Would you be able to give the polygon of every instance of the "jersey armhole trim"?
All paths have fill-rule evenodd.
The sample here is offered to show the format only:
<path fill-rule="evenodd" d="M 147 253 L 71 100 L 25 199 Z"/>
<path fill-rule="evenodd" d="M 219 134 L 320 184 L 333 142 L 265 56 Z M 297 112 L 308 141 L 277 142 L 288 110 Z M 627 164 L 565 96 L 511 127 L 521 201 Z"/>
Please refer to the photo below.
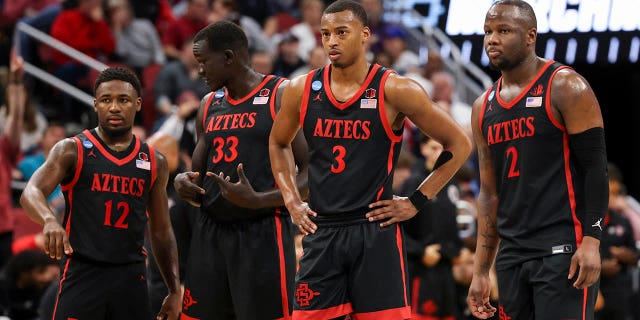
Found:
<path fill-rule="evenodd" d="M 69 191 L 77 182 L 79 178 L 80 174 L 82 170 L 84 153 L 83 154 L 82 144 L 79 138 L 75 136 L 72 138 L 76 144 L 77 153 L 76 166 L 74 175 L 72 179 L 69 183 L 61 185 L 61 190 L 64 191 Z"/>
<path fill-rule="evenodd" d="M 215 92 L 211 92 L 210 95 L 205 104 L 202 117 L 202 122 L 203 128 L 206 128 L 206 120 L 208 112 L 208 109 L 215 95 Z"/>
<path fill-rule="evenodd" d="M 270 100 L 270 111 L 272 118 L 274 121 L 277 114 L 276 108 L 276 104 L 277 94 L 279 87 L 284 80 L 285 82 L 285 78 L 281 78 L 279 79 L 278 79 L 275 85 L 273 90 L 272 97 Z"/>
<path fill-rule="evenodd" d="M 557 72 L 563 69 L 570 69 L 570 66 L 560 66 L 550 75 L 549 80 L 547 87 L 548 89 L 545 96 L 545 111 L 547 114 L 547 116 L 554 126 L 563 131 L 566 131 L 566 128 L 554 115 L 551 108 L 551 97 L 552 83 L 555 76 Z"/>
<path fill-rule="evenodd" d="M 304 126 L 304 122 L 308 106 L 311 83 L 315 74 L 316 70 L 311 70 L 307 75 L 307 79 L 306 79 L 304 88 L 302 96 L 303 98 L 301 102 L 300 109 L 300 127 Z"/>
<path fill-rule="evenodd" d="M 380 118 L 385 131 L 389 139 L 394 142 L 398 142 L 402 140 L 402 133 L 399 135 L 397 135 L 393 132 L 392 125 L 387 117 L 385 105 L 384 101 L 385 97 L 385 89 L 386 81 L 389 75 L 395 71 L 390 70 L 386 70 L 382 76 L 380 81 L 379 94 L 380 98 L 379 99 L 379 107 L 378 109 Z"/>
<path fill-rule="evenodd" d="M 156 162 L 155 151 L 153 147 L 149 145 L 147 145 L 149 149 L 150 160 L 151 168 L 151 180 L 150 189 L 152 189 L 155 183 L 157 175 L 157 171 L 156 173 L 157 167 Z"/>
<path fill-rule="evenodd" d="M 478 126 L 480 134 L 484 136 L 484 134 L 482 128 L 483 120 L 485 112 L 487 106 L 488 98 L 493 89 L 493 85 L 485 92 L 485 95 L 483 103 L 481 107 L 480 112 L 478 116 Z"/>

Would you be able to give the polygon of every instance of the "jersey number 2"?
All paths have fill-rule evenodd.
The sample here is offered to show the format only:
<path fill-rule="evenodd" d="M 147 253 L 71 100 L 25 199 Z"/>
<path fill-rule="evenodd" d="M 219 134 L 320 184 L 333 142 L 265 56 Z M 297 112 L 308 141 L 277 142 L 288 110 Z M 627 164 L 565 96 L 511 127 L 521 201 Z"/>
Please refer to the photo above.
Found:
<path fill-rule="evenodd" d="M 237 147 L 238 145 L 238 138 L 235 136 L 230 136 L 225 139 L 221 137 L 214 138 L 213 143 L 215 154 L 212 159 L 212 163 L 217 163 L 224 159 L 225 162 L 230 162 L 236 159 L 238 155 Z"/>
<path fill-rule="evenodd" d="M 518 153 L 516 148 L 514 147 L 509 147 L 506 151 L 506 157 L 507 159 L 511 159 L 508 174 L 508 178 L 514 178 L 520 176 L 520 172 L 518 168 L 517 167 Z"/>
<path fill-rule="evenodd" d="M 129 204 L 126 202 L 118 202 L 116 206 L 118 212 L 120 212 L 120 215 L 113 227 L 117 228 L 128 229 L 128 223 L 124 223 L 130 211 Z M 105 202 L 105 213 L 104 226 L 112 226 L 111 217 L 111 213 L 113 209 L 113 200 L 108 200 L 110 201 Z"/>
<path fill-rule="evenodd" d="M 343 172 L 346 166 L 344 159 L 344 158 L 346 154 L 346 150 L 343 146 L 339 145 L 337 145 L 333 147 L 332 152 L 334 156 L 335 161 L 333 165 L 332 163 L 331 169 L 331 173 L 338 173 Z"/>

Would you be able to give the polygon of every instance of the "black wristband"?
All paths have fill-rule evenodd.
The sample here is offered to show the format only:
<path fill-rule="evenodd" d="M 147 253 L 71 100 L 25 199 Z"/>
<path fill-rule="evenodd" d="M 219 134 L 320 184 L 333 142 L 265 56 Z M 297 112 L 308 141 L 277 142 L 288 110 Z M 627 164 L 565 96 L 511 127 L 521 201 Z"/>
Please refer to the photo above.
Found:
<path fill-rule="evenodd" d="M 426 196 L 418 189 L 410 196 L 409 195 L 409 200 L 418 211 L 422 210 L 426 204 L 429 200 L 430 199 Z"/>
<path fill-rule="evenodd" d="M 597 213 L 588 213 L 585 215 L 585 219 L 583 227 L 583 236 L 590 236 L 599 240 L 601 239 L 601 235 L 604 227 L 604 220 L 601 214 Z"/>

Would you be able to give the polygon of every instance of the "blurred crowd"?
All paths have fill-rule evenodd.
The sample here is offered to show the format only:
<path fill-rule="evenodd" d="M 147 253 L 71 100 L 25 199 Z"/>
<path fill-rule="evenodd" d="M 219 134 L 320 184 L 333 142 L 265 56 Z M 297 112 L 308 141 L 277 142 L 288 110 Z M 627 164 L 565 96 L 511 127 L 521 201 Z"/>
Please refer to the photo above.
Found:
<path fill-rule="evenodd" d="M 56 262 L 43 253 L 39 227 L 28 219 L 16 202 L 24 183 L 44 161 L 55 143 L 96 124 L 92 108 L 64 92 L 27 74 L 17 76 L 9 66 L 11 48 L 28 63 L 34 65 L 92 95 L 95 70 L 23 33 L 14 36 L 18 22 L 26 24 L 105 64 L 126 66 L 136 72 L 143 84 L 143 107 L 136 120 L 135 135 L 149 142 L 167 157 L 172 175 L 191 169 L 191 155 L 195 146 L 195 115 L 201 100 L 210 90 L 198 74 L 198 64 L 192 53 L 192 38 L 201 28 L 215 21 L 230 20 L 240 25 L 248 36 L 253 67 L 258 72 L 292 78 L 329 63 L 320 39 L 319 25 L 322 12 L 330 1 L 307 0 L 0 0 L 0 162 L 0 243 L 8 245 L 0 249 L 0 319 L 50 319 L 56 293 L 59 270 Z M 471 279 L 476 236 L 475 201 L 479 187 L 476 155 L 472 155 L 457 175 L 416 218 L 404 222 L 411 283 L 412 308 L 415 319 L 471 319 L 465 301 Z M 625 193 L 623 177 L 615 165 L 609 164 L 610 192 L 609 212 L 605 220 L 601 251 L 603 260 L 598 319 L 640 319 L 640 273 L 638 267 L 638 247 L 640 243 L 640 204 Z M 370 61 L 392 69 L 417 81 L 438 105 L 446 110 L 471 135 L 470 104 L 458 98 L 455 80 L 436 51 L 430 51 L 425 63 L 408 46 L 408 29 L 383 21 L 383 0 L 360 0 L 368 13 L 372 36 L 367 46 Z M 422 134 L 407 120 L 403 147 L 394 176 L 395 195 L 409 196 L 431 171 L 443 147 Z M 190 227 L 198 210 L 178 198 L 170 181 L 168 189 L 171 218 L 178 242 L 181 266 L 189 262 L 185 259 L 190 239 Z M 148 280 L 153 310 L 157 310 L 166 291 L 153 259 L 149 259 Z M 47 199 L 60 216 L 64 211 L 64 200 L 58 187 Z M 15 99 L 12 84 L 21 84 L 25 99 Z M 21 123 L 20 131 L 10 126 L 12 119 Z M 495 285 L 491 298 L 498 299 Z"/>

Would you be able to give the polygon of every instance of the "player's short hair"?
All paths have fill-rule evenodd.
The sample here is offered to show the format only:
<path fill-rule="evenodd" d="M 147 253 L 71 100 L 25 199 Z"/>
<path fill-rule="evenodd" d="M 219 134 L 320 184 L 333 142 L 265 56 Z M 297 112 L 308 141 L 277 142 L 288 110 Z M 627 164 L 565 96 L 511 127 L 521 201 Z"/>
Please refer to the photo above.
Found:
<path fill-rule="evenodd" d="M 491 7 L 498 5 L 507 5 L 517 7 L 520 13 L 520 18 L 528 22 L 527 28 L 537 27 L 537 19 L 534 10 L 530 4 L 522 0 L 498 0 L 493 3 Z"/>
<path fill-rule="evenodd" d="M 240 50 L 248 50 L 248 40 L 242 29 L 237 24 L 224 20 L 213 23 L 202 29 L 197 33 L 193 39 L 194 43 L 205 40 L 207 43 L 207 48 L 212 51 L 216 51 L 231 50 L 235 51 Z"/>
<path fill-rule="evenodd" d="M 357 2 L 350 0 L 339 0 L 334 2 L 325 9 L 323 13 L 325 14 L 336 13 L 344 11 L 351 11 L 357 19 L 361 21 L 364 26 L 368 26 L 368 19 L 367 14 L 363 7 Z"/>
<path fill-rule="evenodd" d="M 121 67 L 110 67 L 100 72 L 94 83 L 94 95 L 95 95 L 100 84 L 110 81 L 115 80 L 119 80 L 130 83 L 136 91 L 139 97 L 141 97 L 141 85 L 140 81 L 134 72 L 127 68 Z"/>

